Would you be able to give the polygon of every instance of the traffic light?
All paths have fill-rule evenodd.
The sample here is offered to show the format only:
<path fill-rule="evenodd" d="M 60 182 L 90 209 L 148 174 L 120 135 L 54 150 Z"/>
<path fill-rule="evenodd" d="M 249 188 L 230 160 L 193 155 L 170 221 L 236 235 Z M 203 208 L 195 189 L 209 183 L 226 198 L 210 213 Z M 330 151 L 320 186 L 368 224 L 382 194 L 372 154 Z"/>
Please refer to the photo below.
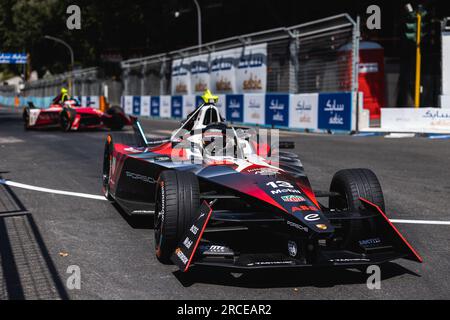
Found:
<path fill-rule="evenodd" d="M 424 18 L 427 14 L 427 12 L 423 7 L 419 5 L 417 9 L 417 10 L 409 12 L 406 23 L 406 31 L 405 35 L 407 39 L 416 42 L 417 38 L 417 14 L 421 14 L 421 29 L 420 33 L 421 39 L 422 39 L 428 35 L 428 22 Z"/>

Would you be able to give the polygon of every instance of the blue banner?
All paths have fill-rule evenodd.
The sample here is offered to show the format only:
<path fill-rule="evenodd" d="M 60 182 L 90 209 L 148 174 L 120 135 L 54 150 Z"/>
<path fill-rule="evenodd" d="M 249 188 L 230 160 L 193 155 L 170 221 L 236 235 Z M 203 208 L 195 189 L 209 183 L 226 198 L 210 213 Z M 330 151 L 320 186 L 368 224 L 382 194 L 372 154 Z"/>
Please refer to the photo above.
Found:
<path fill-rule="evenodd" d="M 27 54 L 23 53 L 0 53 L 0 64 L 26 64 L 27 62 Z"/>
<path fill-rule="evenodd" d="M 289 123 L 289 94 L 267 94 L 265 101 L 266 106 L 265 107 L 265 123 L 268 125 L 288 127 Z"/>
<path fill-rule="evenodd" d="M 352 93 L 331 93 L 323 94 L 319 94 L 318 111 L 318 128 L 328 130 L 338 130 L 351 131 L 352 101 Z"/>
<path fill-rule="evenodd" d="M 202 104 L 203 102 L 204 104 L 204 102 L 201 96 L 200 95 L 196 95 L 195 100 L 195 106 L 196 108 Z"/>
<path fill-rule="evenodd" d="M 141 97 L 139 96 L 133 96 L 133 115 L 140 115 L 141 103 Z"/>
<path fill-rule="evenodd" d="M 181 96 L 172 96 L 171 105 L 171 117 L 174 118 L 180 118 L 182 117 L 182 113 L 183 97 Z"/>
<path fill-rule="evenodd" d="M 151 116 L 158 117 L 159 117 L 160 113 L 160 97 L 158 96 L 152 96 L 151 99 L 150 104 Z"/>
<path fill-rule="evenodd" d="M 235 122 L 243 122 L 243 103 L 244 103 L 242 94 L 233 94 L 231 95 L 226 95 L 226 118 L 228 121 Z"/>

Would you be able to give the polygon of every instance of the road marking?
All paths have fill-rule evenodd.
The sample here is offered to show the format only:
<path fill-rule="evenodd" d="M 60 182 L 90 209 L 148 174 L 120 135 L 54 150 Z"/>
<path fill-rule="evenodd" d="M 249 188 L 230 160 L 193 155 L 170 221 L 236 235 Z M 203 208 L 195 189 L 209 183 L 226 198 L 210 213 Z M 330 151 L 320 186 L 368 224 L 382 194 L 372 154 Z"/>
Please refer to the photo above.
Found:
<path fill-rule="evenodd" d="M 6 185 L 19 188 L 36 191 L 49 193 L 65 195 L 78 197 L 85 198 L 100 200 L 108 200 L 103 196 L 99 195 L 95 195 L 83 193 L 73 192 L 46 188 L 38 187 L 11 181 L 8 180 L 0 179 L 0 184 Z"/>
<path fill-rule="evenodd" d="M 8 180 L 0 179 L 0 184 L 6 185 L 14 187 L 42 192 L 58 194 L 79 197 L 105 201 L 107 199 L 103 196 L 99 195 L 95 195 L 75 192 L 65 191 L 53 189 L 38 187 L 21 183 L 15 182 Z M 426 220 L 419 220 L 397 219 L 390 219 L 391 222 L 395 223 L 418 224 L 441 225 L 450 225 L 450 221 Z"/>
<path fill-rule="evenodd" d="M 0 137 L 0 144 L 4 144 L 19 143 L 23 142 L 25 141 L 14 137 Z"/>
<path fill-rule="evenodd" d="M 440 225 L 450 225 L 450 221 L 445 221 L 427 220 L 414 220 L 396 219 L 390 219 L 391 222 L 396 223 L 402 223 L 417 224 L 421 224 Z"/>

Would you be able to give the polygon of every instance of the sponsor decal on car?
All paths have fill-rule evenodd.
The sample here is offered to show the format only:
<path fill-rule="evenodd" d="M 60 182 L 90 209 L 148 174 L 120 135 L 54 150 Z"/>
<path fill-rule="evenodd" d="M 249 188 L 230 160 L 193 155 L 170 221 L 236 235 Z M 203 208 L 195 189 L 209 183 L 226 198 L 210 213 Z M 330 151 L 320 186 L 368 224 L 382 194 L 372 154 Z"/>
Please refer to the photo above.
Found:
<path fill-rule="evenodd" d="M 288 225 L 292 227 L 300 230 L 306 232 L 308 232 L 308 228 L 306 227 L 291 221 L 287 220 L 286 223 Z"/>
<path fill-rule="evenodd" d="M 156 182 L 153 178 L 139 174 L 128 171 L 126 171 L 126 176 L 134 180 L 139 180 L 148 183 L 156 183 Z"/>
<path fill-rule="evenodd" d="M 316 224 L 316 227 L 322 230 L 326 230 L 328 227 L 324 224 Z"/>
<path fill-rule="evenodd" d="M 303 218 L 307 221 L 316 221 L 320 219 L 320 218 L 319 214 L 309 214 L 307 215 Z"/>
<path fill-rule="evenodd" d="M 300 211 L 316 211 L 318 210 L 317 207 L 316 207 L 312 205 L 301 205 L 299 206 L 295 206 L 291 208 L 292 213 L 293 212 Z M 320 218 L 318 218 L 314 220 L 318 220 Z M 307 220 L 310 221 L 315 221 L 313 220 Z M 317 214 L 314 215 L 318 216 Z M 307 215 L 310 216 L 312 215 Z M 305 218 L 306 220 L 306 217 Z"/>
<path fill-rule="evenodd" d="M 304 202 L 305 200 L 306 199 L 301 196 L 295 195 L 284 195 L 286 196 L 281 196 L 281 199 L 286 202 Z"/>
<path fill-rule="evenodd" d="M 247 266 L 254 266 L 271 265 L 287 265 L 294 264 L 294 262 L 292 261 L 259 261 L 255 262 L 247 263 Z"/>
<path fill-rule="evenodd" d="M 270 168 L 256 168 L 252 169 L 248 169 L 247 172 L 256 174 L 257 175 L 274 175 L 278 173 L 279 171 L 278 169 Z"/>
<path fill-rule="evenodd" d="M 288 193 L 297 193 L 301 194 L 301 191 L 296 189 L 279 189 L 277 190 L 271 190 L 272 195 L 273 194 Z"/>
<path fill-rule="evenodd" d="M 335 259 L 330 259 L 327 261 L 332 262 L 369 262 L 370 260 L 371 259 L 363 258 L 339 258 Z"/>
<path fill-rule="evenodd" d="M 185 255 L 181 250 L 182 249 L 178 248 L 175 251 L 175 253 L 184 265 L 186 265 L 188 263 L 188 259 Z"/>

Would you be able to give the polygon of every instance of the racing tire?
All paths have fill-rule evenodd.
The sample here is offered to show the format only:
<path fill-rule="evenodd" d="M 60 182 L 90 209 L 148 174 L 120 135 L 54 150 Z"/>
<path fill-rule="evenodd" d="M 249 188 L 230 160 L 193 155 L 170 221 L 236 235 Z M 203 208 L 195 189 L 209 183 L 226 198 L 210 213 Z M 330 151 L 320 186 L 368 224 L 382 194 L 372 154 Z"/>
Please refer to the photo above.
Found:
<path fill-rule="evenodd" d="M 103 193 L 105 197 L 108 201 L 114 201 L 114 198 L 111 196 L 110 191 L 109 182 L 110 178 L 110 174 L 113 164 L 112 154 L 113 148 L 113 141 L 111 135 L 108 135 L 107 142 L 106 140 L 104 152 L 103 171 L 102 177 Z"/>
<path fill-rule="evenodd" d="M 107 110 L 106 113 L 112 117 L 105 121 L 104 120 L 105 125 L 109 128 L 114 131 L 118 131 L 122 130 L 125 125 L 124 114 L 124 112 L 122 108 L 117 106 L 113 106 Z"/>
<path fill-rule="evenodd" d="M 378 206 L 384 211 L 385 209 L 384 197 L 380 183 L 374 172 L 369 169 L 345 169 L 337 172 L 333 177 L 330 187 L 330 191 L 339 193 L 340 197 L 330 197 L 329 202 L 330 209 L 357 211 L 363 206 L 359 198 L 361 197 L 366 199 Z M 356 219 L 343 222 L 344 233 L 343 247 L 354 246 L 357 244 L 357 240 L 364 236 L 366 237 L 376 233 L 375 225 L 371 219 L 367 220 Z"/>
<path fill-rule="evenodd" d="M 24 122 L 24 130 L 28 131 L 30 129 L 29 124 L 30 114 L 29 107 L 25 107 L 27 108 L 24 108 L 22 117 Z"/>
<path fill-rule="evenodd" d="M 72 111 L 66 108 L 63 108 L 63 109 L 60 114 L 60 127 L 63 132 L 69 132 L 71 128 L 73 120 L 76 114 L 76 112 L 70 112 Z"/>
<path fill-rule="evenodd" d="M 159 261 L 165 264 L 171 264 L 170 258 L 185 232 L 189 228 L 196 216 L 200 203 L 200 196 L 198 179 L 193 173 L 189 172 L 176 171 L 166 170 L 161 173 L 157 182 L 157 189 L 155 195 L 155 208 L 154 223 L 155 245 L 156 255 Z"/>

